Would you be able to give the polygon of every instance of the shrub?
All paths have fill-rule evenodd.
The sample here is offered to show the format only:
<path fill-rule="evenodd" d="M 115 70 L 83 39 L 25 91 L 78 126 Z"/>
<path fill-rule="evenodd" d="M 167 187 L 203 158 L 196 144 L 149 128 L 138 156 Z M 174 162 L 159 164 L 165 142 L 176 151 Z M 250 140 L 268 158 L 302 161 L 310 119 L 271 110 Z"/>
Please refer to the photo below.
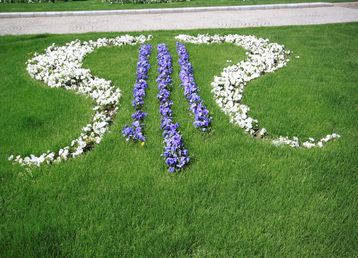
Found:
<path fill-rule="evenodd" d="M 67 0 L 0 0 L 0 3 L 30 3 L 28 4 L 33 3 L 40 3 L 53 2 L 51 3 L 59 1 L 64 2 L 69 1 Z"/>
<path fill-rule="evenodd" d="M 191 1 L 189 0 L 104 0 L 102 1 L 113 3 L 127 4 L 130 3 L 143 4 L 160 3 L 180 2 Z"/>
<path fill-rule="evenodd" d="M 116 3 L 124 4 L 131 3 L 141 4 L 160 3 L 181 2 L 189 1 L 191 0 L 102 0 L 103 2 Z M 49 2 L 56 2 L 60 1 L 61 2 L 66 2 L 70 0 L 0 0 L 0 3 L 39 3 L 44 2 L 42 3 Z M 80 0 L 71 0 L 74 1 L 82 1 Z"/>

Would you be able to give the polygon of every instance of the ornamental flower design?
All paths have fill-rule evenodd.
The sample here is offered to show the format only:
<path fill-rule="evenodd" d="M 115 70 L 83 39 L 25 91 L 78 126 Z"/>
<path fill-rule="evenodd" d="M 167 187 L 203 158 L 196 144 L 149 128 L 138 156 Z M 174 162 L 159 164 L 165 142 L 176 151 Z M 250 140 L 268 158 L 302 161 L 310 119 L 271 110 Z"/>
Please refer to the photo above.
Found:
<path fill-rule="evenodd" d="M 157 58 L 158 62 L 158 72 L 159 74 L 156 81 L 158 84 L 158 88 L 159 92 L 157 96 L 160 103 L 161 124 L 161 128 L 163 131 L 163 136 L 164 152 L 162 155 L 170 173 L 180 170 L 188 164 L 190 160 L 188 151 L 184 148 L 184 144 L 182 136 L 179 131 L 179 123 L 174 123 L 173 118 L 173 113 L 171 108 L 173 103 L 170 99 L 172 78 L 171 80 L 172 69 L 172 59 L 166 45 L 164 44 L 159 44 L 157 48 L 158 52 Z"/>
<path fill-rule="evenodd" d="M 285 66 L 289 60 L 288 57 L 290 51 L 284 49 L 284 46 L 274 43 L 270 43 L 268 39 L 258 38 L 254 36 L 234 35 L 227 35 L 223 36 L 217 35 L 205 35 L 201 34 L 194 36 L 180 34 L 175 39 L 185 42 L 196 44 L 212 44 L 231 43 L 244 48 L 247 52 L 247 59 L 233 65 L 224 68 L 220 76 L 215 76 L 214 80 L 211 84 L 215 101 L 224 113 L 230 118 L 230 122 L 237 125 L 253 136 L 260 138 L 267 136 L 267 132 L 265 128 L 260 128 L 258 124 L 258 120 L 249 116 L 250 108 L 241 102 L 243 95 L 244 89 L 249 81 L 256 79 L 264 74 L 273 72 Z M 341 137 L 334 133 L 328 135 L 317 141 L 312 138 L 304 142 L 295 137 L 291 138 L 281 136 L 271 141 L 275 145 L 285 145 L 296 148 L 301 147 L 306 148 L 323 147 L 325 143 Z"/>
<path fill-rule="evenodd" d="M 24 166 L 40 166 L 44 164 L 51 164 L 74 158 L 92 149 L 95 145 L 100 143 L 104 135 L 108 130 L 118 109 L 118 105 L 121 94 L 119 89 L 112 85 L 111 81 L 91 75 L 90 70 L 82 67 L 84 57 L 99 47 L 143 44 L 152 38 L 141 35 L 136 37 L 125 35 L 110 39 L 100 38 L 95 41 L 83 41 L 75 40 L 63 46 L 50 45 L 43 54 L 37 54 L 27 62 L 27 70 L 31 77 L 45 83 L 50 87 L 63 88 L 92 99 L 94 103 L 94 115 L 91 122 L 82 128 L 82 133 L 68 145 L 54 151 L 48 151 L 37 156 L 32 154 L 28 156 L 10 155 L 9 160 Z M 231 43 L 244 48 L 247 52 L 247 59 L 224 68 L 220 76 L 215 76 L 211 86 L 215 101 L 225 114 L 230 118 L 230 122 L 237 125 L 251 135 L 260 138 L 267 137 L 267 132 L 265 128 L 260 128 L 257 120 L 249 116 L 250 108 L 242 102 L 244 90 L 248 83 L 266 73 L 273 72 L 287 65 L 289 52 L 283 46 L 255 36 L 233 35 L 200 35 L 195 36 L 179 35 L 175 39 L 195 44 L 210 44 Z M 170 99 L 172 79 L 172 60 L 166 44 L 159 44 L 157 48 L 158 52 L 158 76 L 157 80 L 159 92 L 157 96 L 160 103 L 161 125 L 163 132 L 164 151 L 162 155 L 170 173 L 183 169 L 190 161 L 188 150 L 184 146 L 183 138 L 179 130 L 179 123 L 174 123 L 172 108 L 173 103 Z M 150 68 L 149 60 L 151 45 L 143 45 L 140 49 L 137 67 L 137 77 L 133 92 L 134 98 L 132 104 L 136 111 L 132 115 L 133 123 L 124 127 L 122 133 L 129 140 L 145 142 L 145 137 L 143 133 L 144 120 L 147 114 L 142 110 L 147 87 L 148 72 Z M 177 41 L 177 51 L 179 55 L 180 77 L 185 96 L 189 103 L 189 109 L 194 115 L 194 126 L 202 131 L 208 131 L 211 123 L 211 117 L 200 96 L 193 74 L 193 68 L 189 60 L 189 55 L 184 45 Z M 285 137 L 269 138 L 275 146 L 285 145 L 295 148 L 321 148 L 328 142 L 341 137 L 338 133 L 332 133 L 318 140 L 311 138 L 304 142 L 297 137 Z"/>
<path fill-rule="evenodd" d="M 63 46 L 55 46 L 54 44 L 47 48 L 43 54 L 37 54 L 27 62 L 27 70 L 31 77 L 45 83 L 50 87 L 55 88 L 63 88 L 92 99 L 94 103 L 93 109 L 95 112 L 91 122 L 82 128 L 82 132 L 78 138 L 72 140 L 70 144 L 55 151 L 48 151 L 37 156 L 32 154 L 28 156 L 14 155 L 9 156 L 9 160 L 24 166 L 38 166 L 46 164 L 58 163 L 65 160 L 76 157 L 92 149 L 95 145 L 100 143 L 104 135 L 108 130 L 111 123 L 118 109 L 118 105 L 121 94 L 119 89 L 113 86 L 110 81 L 95 76 L 91 74 L 90 70 L 82 67 L 82 62 L 85 56 L 91 53 L 97 48 L 109 46 L 117 46 L 142 44 L 152 37 L 143 35 L 137 36 L 124 35 L 109 39 L 107 38 L 100 38 L 95 41 L 86 41 L 82 42 L 78 40 L 73 41 Z"/>
<path fill-rule="evenodd" d="M 194 120 L 193 125 L 197 128 L 204 132 L 209 130 L 211 123 L 212 118 L 210 117 L 209 112 L 199 94 L 199 90 L 194 79 L 193 68 L 189 60 L 189 54 L 184 44 L 177 42 L 176 44 L 177 48 L 177 52 L 179 56 L 179 60 L 180 72 L 179 76 L 182 82 L 181 86 L 184 88 L 184 94 L 186 98 L 189 103 L 189 110 L 194 114 Z"/>
<path fill-rule="evenodd" d="M 126 125 L 125 126 L 122 131 L 123 136 L 125 137 L 127 141 L 131 140 L 136 141 L 145 142 L 145 137 L 143 131 L 144 123 L 144 119 L 148 114 L 142 111 L 144 103 L 144 98 L 146 95 L 146 90 L 148 87 L 147 78 L 148 80 L 148 72 L 150 68 L 149 58 L 151 53 L 152 45 L 146 44 L 140 47 L 139 54 L 139 60 L 137 64 L 137 77 L 136 82 L 134 86 L 133 93 L 133 98 L 132 105 L 136 110 L 132 117 L 133 122 L 130 126 Z"/>

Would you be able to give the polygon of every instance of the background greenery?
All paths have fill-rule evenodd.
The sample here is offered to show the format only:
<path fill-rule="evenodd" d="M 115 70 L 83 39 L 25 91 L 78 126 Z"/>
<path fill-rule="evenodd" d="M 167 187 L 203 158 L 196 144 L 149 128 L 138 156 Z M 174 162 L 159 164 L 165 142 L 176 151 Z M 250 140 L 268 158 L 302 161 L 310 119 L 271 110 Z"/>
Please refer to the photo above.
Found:
<path fill-rule="evenodd" d="M 48 1 L 44 3 L 36 3 L 32 4 L 24 3 L 0 3 L 0 12 L 25 11 L 65 11 L 88 10 L 97 10 L 120 9 L 132 9 L 155 8 L 165 8 L 188 7 L 195 7 L 238 5 L 268 4 L 283 3 L 291 3 L 314 2 L 322 2 L 322 0 L 244 0 L 194 0 L 182 2 L 161 3 L 143 4 L 137 4 L 133 3 L 123 4 L 118 3 L 114 4 L 110 4 L 111 1 L 105 2 L 101 0 L 73 0 L 68 2 L 62 1 L 58 1 L 55 3 L 49 3 Z M 326 2 L 353 2 L 357 0 L 327 0 Z M 10 0 L 2 0 L 3 2 Z M 13 0 L 16 1 L 23 1 L 21 0 Z"/>
<path fill-rule="evenodd" d="M 178 2 L 191 1 L 189 0 L 102 0 L 102 2 L 114 3 L 125 4 L 131 3 L 132 4 L 142 4 L 161 3 L 169 3 Z M 69 2 L 69 0 L 3 0 L 0 2 L 5 3 L 46 3 L 65 2 Z M 73 1 L 88 1 L 86 0 L 70 0 Z"/>
<path fill-rule="evenodd" d="M 148 141 L 145 147 L 127 144 L 120 133 L 124 124 L 129 122 L 132 109 L 130 102 L 135 76 L 138 46 L 99 49 L 85 59 L 85 66 L 91 68 L 94 74 L 110 79 L 124 91 L 120 109 L 113 126 L 100 145 L 84 156 L 58 165 L 46 166 L 28 171 L 7 161 L 8 155 L 18 152 L 23 154 L 38 153 L 66 144 L 80 133 L 81 129 L 91 118 L 91 104 L 89 100 L 61 89 L 52 89 L 30 78 L 25 69 L 25 62 L 37 51 L 41 51 L 52 43 L 62 44 L 77 38 L 84 40 L 115 36 L 119 34 L 48 35 L 0 37 L 1 78 L 0 89 L 0 257 L 44 257 L 55 256 L 90 257 L 144 256 L 245 257 L 354 257 L 358 256 L 357 237 L 358 107 L 357 103 L 358 59 L 358 23 L 333 25 L 219 30 L 184 31 L 190 34 L 199 33 L 230 33 L 253 34 L 287 46 L 293 53 L 288 66 L 274 73 L 263 76 L 248 85 L 244 101 L 251 107 L 253 116 L 273 134 L 316 138 L 335 131 L 343 137 L 322 149 L 308 150 L 275 147 L 268 142 L 251 138 L 239 128 L 229 124 L 228 118 L 217 107 L 210 92 L 210 83 L 231 58 L 235 63 L 245 57 L 244 51 L 232 45 L 187 45 L 201 94 L 214 118 L 212 133 L 207 137 L 193 128 L 182 89 L 178 85 L 178 69 L 174 37 L 182 31 L 152 32 L 154 47 L 159 41 L 168 43 L 174 59 L 174 112 L 193 160 L 189 168 L 182 173 L 171 175 L 167 173 L 160 155 L 162 149 L 156 86 L 156 50 L 151 57 L 150 85 L 145 107 L 149 114 L 146 129 Z"/>

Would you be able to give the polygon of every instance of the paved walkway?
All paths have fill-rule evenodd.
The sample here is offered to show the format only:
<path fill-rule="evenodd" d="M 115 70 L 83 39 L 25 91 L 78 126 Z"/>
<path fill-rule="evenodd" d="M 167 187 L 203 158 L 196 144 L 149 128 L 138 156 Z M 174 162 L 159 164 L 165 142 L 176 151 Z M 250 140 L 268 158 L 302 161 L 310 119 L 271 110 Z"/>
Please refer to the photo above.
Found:
<path fill-rule="evenodd" d="M 297 25 L 320 24 L 350 22 L 354 22 L 358 21 L 358 2 L 354 3 L 337 4 L 320 7 L 299 7 L 295 6 L 276 9 L 274 8 L 262 8 L 235 10 L 197 10 L 194 12 L 175 12 L 128 14 L 96 15 L 86 16 L 82 15 L 74 16 L 35 17 L 27 18 L 0 18 L 0 35 L 5 35 L 52 33 L 58 34 L 94 32 L 117 32 L 136 31 L 159 30 L 215 28 L 236 28 L 247 27 L 270 26 Z"/>

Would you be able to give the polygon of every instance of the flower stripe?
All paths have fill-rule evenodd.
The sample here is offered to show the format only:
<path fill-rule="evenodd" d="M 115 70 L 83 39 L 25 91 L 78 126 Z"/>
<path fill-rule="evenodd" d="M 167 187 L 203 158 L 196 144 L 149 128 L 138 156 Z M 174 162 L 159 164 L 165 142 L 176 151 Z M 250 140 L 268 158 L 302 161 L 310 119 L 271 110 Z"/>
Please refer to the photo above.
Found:
<path fill-rule="evenodd" d="M 177 42 L 176 44 L 177 48 L 177 52 L 179 56 L 180 73 L 179 76 L 182 82 L 181 85 L 184 89 L 184 94 L 189 103 L 189 110 L 193 113 L 194 117 L 194 123 L 193 121 L 194 126 L 202 131 L 208 131 L 211 124 L 212 119 L 209 114 L 209 112 L 203 102 L 199 94 L 199 90 L 196 84 L 193 73 L 193 68 L 189 60 L 189 55 L 186 48 L 184 44 Z"/>
<path fill-rule="evenodd" d="M 158 53 L 157 57 L 158 63 L 158 72 L 159 74 L 157 80 L 159 93 L 158 93 L 157 97 L 160 103 L 161 125 L 163 132 L 164 153 L 162 155 L 165 159 L 166 164 L 170 173 L 180 170 L 188 164 L 190 160 L 188 151 L 184 147 L 183 139 L 179 131 L 179 123 L 173 123 L 173 113 L 171 107 L 173 103 L 170 99 L 170 94 L 172 80 L 170 76 L 172 73 L 172 59 L 166 45 L 160 43 L 157 47 Z"/>
<path fill-rule="evenodd" d="M 143 131 L 144 123 L 144 119 L 148 114 L 142 110 L 144 103 L 144 98 L 146 95 L 146 90 L 148 87 L 147 78 L 148 80 L 148 74 L 150 67 L 149 58 L 151 53 L 152 45 L 146 44 L 140 47 L 139 54 L 139 60 L 137 64 L 137 77 L 135 85 L 134 84 L 132 106 L 135 108 L 136 112 L 131 116 L 133 121 L 132 125 L 125 125 L 122 131 L 123 136 L 125 137 L 127 141 L 131 140 L 145 142 L 145 137 Z"/>

